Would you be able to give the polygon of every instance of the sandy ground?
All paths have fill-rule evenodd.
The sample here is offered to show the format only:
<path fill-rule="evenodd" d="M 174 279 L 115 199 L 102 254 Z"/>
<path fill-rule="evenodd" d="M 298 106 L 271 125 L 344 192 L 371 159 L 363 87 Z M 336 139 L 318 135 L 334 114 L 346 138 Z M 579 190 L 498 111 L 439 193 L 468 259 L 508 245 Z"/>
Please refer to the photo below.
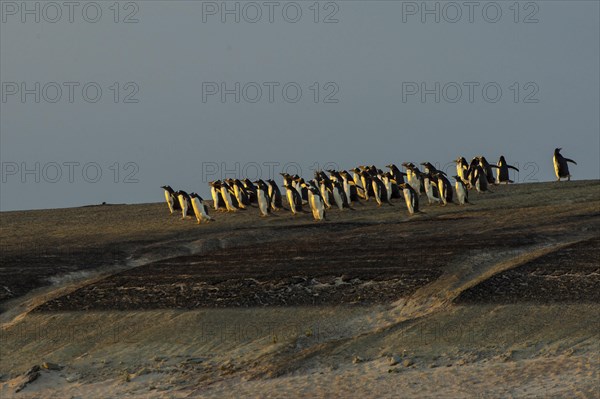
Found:
<path fill-rule="evenodd" d="M 600 397 L 600 318 L 599 281 L 600 183 L 584 182 L 531 184 L 492 188 L 495 193 L 472 196 L 473 206 L 424 207 L 424 214 L 409 218 L 400 203 L 380 208 L 368 203 L 353 212 L 330 212 L 328 222 L 320 223 L 282 213 L 270 218 L 259 218 L 256 210 L 216 216 L 216 223 L 201 226 L 165 214 L 165 204 L 97 207 L 0 214 L 2 260 L 0 274 L 6 294 L 1 305 L 0 397 L 26 398 L 102 398 L 253 397 L 366 397 L 531 398 Z M 41 370 L 38 378 L 16 394 L 16 388 L 29 368 L 44 362 L 58 363 L 60 370 Z M 216 287 L 229 301 L 223 306 L 212 293 Z M 256 283 L 239 284 L 254 275 Z M 435 277 L 411 279 L 411 274 Z M 290 260 L 299 256 L 306 258 L 296 263 Z"/>

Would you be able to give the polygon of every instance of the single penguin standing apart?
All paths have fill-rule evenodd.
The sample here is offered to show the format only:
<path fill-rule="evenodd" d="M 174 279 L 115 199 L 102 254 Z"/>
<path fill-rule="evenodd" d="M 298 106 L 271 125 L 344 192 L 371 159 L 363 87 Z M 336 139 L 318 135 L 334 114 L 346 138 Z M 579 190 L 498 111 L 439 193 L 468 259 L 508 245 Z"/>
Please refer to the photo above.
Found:
<path fill-rule="evenodd" d="M 572 163 L 576 165 L 578 164 L 574 160 L 563 157 L 560 152 L 563 148 L 555 148 L 554 153 L 553 160 L 555 173 L 557 177 L 557 181 L 560 181 L 561 178 L 567 178 L 567 181 L 570 181 L 571 176 L 569 172 L 568 162 Z"/>
<path fill-rule="evenodd" d="M 500 156 L 500 158 L 497 164 L 498 168 L 498 173 L 496 179 L 496 184 L 505 183 L 505 184 L 512 183 L 513 183 L 513 181 L 509 179 L 509 168 L 514 170 L 519 171 L 519 169 L 511 165 L 508 165 L 504 157 L 505 156 Z"/>
<path fill-rule="evenodd" d="M 467 187 L 461 177 L 457 175 L 454 176 L 455 181 L 456 179 L 455 187 L 458 201 L 460 205 L 464 205 L 467 203 L 469 203 L 468 198 L 468 191 Z"/>
<path fill-rule="evenodd" d="M 174 190 L 169 186 L 161 186 L 164 190 L 165 198 L 169 209 L 171 214 L 173 214 L 175 210 L 180 210 L 181 208 L 178 199 L 176 198 Z"/>
<path fill-rule="evenodd" d="M 192 207 L 194 211 L 197 220 L 199 225 L 205 219 L 207 222 L 215 220 L 208 215 L 208 207 L 204 203 L 202 198 L 196 193 L 191 193 L 190 196 Z"/>
<path fill-rule="evenodd" d="M 416 191 L 409 183 L 403 183 L 399 185 L 402 190 L 404 194 L 405 200 L 409 214 L 412 215 L 417 212 L 419 212 L 419 200 L 418 195 Z"/>

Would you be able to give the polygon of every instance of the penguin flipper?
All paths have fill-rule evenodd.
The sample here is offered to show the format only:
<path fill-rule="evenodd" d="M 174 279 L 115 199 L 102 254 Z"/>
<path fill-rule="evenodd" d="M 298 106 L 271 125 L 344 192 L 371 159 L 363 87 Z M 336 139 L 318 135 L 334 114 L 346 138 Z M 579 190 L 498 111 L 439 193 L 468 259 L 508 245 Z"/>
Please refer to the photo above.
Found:
<path fill-rule="evenodd" d="M 566 158 L 565 157 L 565 161 L 568 162 L 572 163 L 576 165 L 578 164 L 574 161 L 574 160 Z"/>
<path fill-rule="evenodd" d="M 511 165 L 507 165 L 507 167 L 514 170 L 519 171 L 519 169 Z"/>

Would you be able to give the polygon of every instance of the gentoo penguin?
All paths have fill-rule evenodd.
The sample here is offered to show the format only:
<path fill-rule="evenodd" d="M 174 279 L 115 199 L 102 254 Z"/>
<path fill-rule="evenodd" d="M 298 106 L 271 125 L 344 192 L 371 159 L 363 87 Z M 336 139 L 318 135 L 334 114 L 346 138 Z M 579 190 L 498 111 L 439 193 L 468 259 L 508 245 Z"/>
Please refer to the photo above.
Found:
<path fill-rule="evenodd" d="M 443 173 L 438 171 L 433 175 L 437 181 L 437 185 L 441 202 L 445 205 L 450 202 L 451 204 L 453 199 L 453 194 L 452 187 L 449 181 Z"/>
<path fill-rule="evenodd" d="M 456 181 L 455 183 L 455 187 L 457 195 L 458 202 L 461 206 L 469 202 L 468 199 L 468 191 L 466 186 L 461 177 L 457 175 L 453 176 Z"/>
<path fill-rule="evenodd" d="M 320 193 L 318 189 L 314 186 L 303 183 L 303 186 L 308 190 L 309 202 L 312 212 L 315 221 L 325 220 L 325 205 Z"/>
<path fill-rule="evenodd" d="M 319 190 L 323 199 L 326 209 L 331 209 L 330 190 L 331 181 L 322 180 L 318 180 L 318 184 Z"/>
<path fill-rule="evenodd" d="M 359 202 L 360 204 L 359 194 L 359 190 L 363 190 L 357 186 L 356 181 L 350 173 L 346 171 L 342 171 L 341 174 L 345 181 L 348 185 L 348 190 L 347 194 L 349 201 L 349 203 L 354 202 Z"/>
<path fill-rule="evenodd" d="M 404 194 L 405 200 L 409 214 L 412 215 L 417 212 L 419 212 L 419 201 L 418 194 L 410 184 L 406 183 L 403 183 L 399 185 L 402 190 Z"/>
<path fill-rule="evenodd" d="M 370 173 L 365 170 L 361 170 L 358 174 L 360 178 L 361 186 L 364 190 L 363 192 L 365 201 L 369 201 L 370 197 L 371 194 L 375 195 L 374 194 L 372 190 L 371 176 Z"/>
<path fill-rule="evenodd" d="M 184 191 L 181 190 L 176 193 L 182 212 L 182 219 L 186 219 L 186 216 L 190 217 L 195 214 L 194 213 L 191 204 L 191 200 L 188 194 Z"/>
<path fill-rule="evenodd" d="M 222 181 L 221 184 L 220 188 L 220 192 L 224 202 L 226 208 L 228 212 L 235 212 L 239 209 L 236 208 L 237 199 L 236 198 L 231 196 L 231 194 L 230 190 L 233 191 L 225 181 Z"/>
<path fill-rule="evenodd" d="M 271 204 L 270 198 L 268 194 L 268 188 L 267 184 L 263 181 L 259 179 L 259 180 L 255 181 L 258 204 L 260 210 L 261 216 L 265 217 L 269 215 L 270 209 L 270 202 Z"/>
<path fill-rule="evenodd" d="M 209 184 L 211 188 L 211 194 L 213 201 L 213 208 L 218 211 L 227 210 L 225 203 L 221 194 L 221 180 L 215 181 L 210 181 Z"/>
<path fill-rule="evenodd" d="M 282 196 L 279 188 L 274 180 L 268 179 L 266 183 L 268 187 L 268 193 L 270 200 L 271 198 L 270 204 L 273 211 L 277 211 L 283 207 L 282 202 Z"/>
<path fill-rule="evenodd" d="M 161 186 L 164 190 L 165 197 L 170 213 L 173 214 L 175 210 L 180 210 L 181 208 L 178 199 L 176 198 L 174 190 L 169 186 L 168 185 L 166 186 Z"/>
<path fill-rule="evenodd" d="M 498 168 L 498 166 L 489 164 L 485 157 L 483 156 L 479 156 L 478 158 L 480 166 L 481 166 L 485 174 L 488 184 L 495 184 L 496 181 L 492 168 Z"/>
<path fill-rule="evenodd" d="M 487 178 L 483 169 L 480 165 L 476 165 L 469 173 L 469 181 L 472 187 L 473 187 L 479 192 L 483 192 L 488 191 L 488 183 Z"/>
<path fill-rule="evenodd" d="M 303 204 L 308 204 L 309 198 L 308 190 L 305 186 L 305 182 L 303 178 L 302 178 L 297 175 L 295 175 L 293 179 L 295 183 L 294 185 L 299 193 L 302 200 Z"/>
<path fill-rule="evenodd" d="M 421 163 L 425 168 L 425 174 L 430 173 L 434 174 L 438 172 L 446 176 L 446 173 L 442 171 L 437 169 L 434 165 L 429 162 L 425 162 Z"/>
<path fill-rule="evenodd" d="M 561 178 L 567 178 L 567 181 L 570 181 L 571 174 L 569 173 L 568 162 L 578 165 L 574 160 L 563 157 L 560 152 L 563 148 L 556 148 L 554 151 L 553 161 L 555 173 L 557 177 L 557 181 L 560 181 Z"/>
<path fill-rule="evenodd" d="M 240 180 L 236 179 L 231 179 L 229 183 L 234 192 L 234 195 L 238 203 L 239 209 L 246 209 L 250 202 L 244 186 Z"/>
<path fill-rule="evenodd" d="M 509 179 L 509 168 L 518 171 L 520 170 L 512 165 L 508 165 L 503 155 L 501 155 L 499 160 L 497 164 L 498 168 L 498 172 L 496 178 L 496 184 L 504 183 L 506 184 L 514 182 Z"/>
<path fill-rule="evenodd" d="M 198 223 L 199 225 L 205 219 L 207 222 L 215 220 L 208 215 L 208 207 L 204 203 L 202 198 L 196 193 L 192 193 L 188 196 L 190 196 L 192 207 Z"/>
<path fill-rule="evenodd" d="M 426 195 L 428 199 L 428 205 L 431 205 L 435 203 L 439 203 L 440 201 L 439 195 L 439 191 L 437 187 L 437 180 L 431 172 L 427 172 L 429 173 L 424 174 L 424 186 Z"/>
<path fill-rule="evenodd" d="M 401 172 L 399 168 L 394 164 L 390 164 L 385 166 L 390 169 L 390 171 L 392 174 L 394 179 L 398 185 L 404 183 L 404 176 L 407 176 L 407 174 L 403 172 Z"/>
<path fill-rule="evenodd" d="M 241 181 L 245 189 L 248 196 L 248 199 L 250 204 L 258 202 L 257 201 L 256 190 L 256 186 L 247 178 Z"/>
<path fill-rule="evenodd" d="M 420 170 L 412 163 L 405 163 L 407 162 L 401 164 L 406 168 L 407 182 L 412 186 L 416 193 L 421 194 L 421 182 L 422 178 Z"/>
<path fill-rule="evenodd" d="M 480 169 L 479 161 L 477 157 L 474 157 L 471 161 L 464 175 L 466 180 L 465 181 L 468 187 L 471 189 L 475 187 L 474 182 L 475 184 L 476 170 L 479 166 Z M 483 168 L 482 170 L 481 168 L 482 172 L 483 174 Z M 459 172 L 457 174 L 460 176 Z"/>
<path fill-rule="evenodd" d="M 366 199 L 367 199 L 368 193 L 366 192 L 364 187 L 362 183 L 362 179 L 360 175 L 361 170 L 357 167 L 358 168 L 351 169 L 352 173 L 352 177 L 356 187 L 357 187 L 357 195 L 361 197 L 359 198 Z"/>
<path fill-rule="evenodd" d="M 454 162 L 456 163 L 456 167 L 457 175 L 464 181 L 462 182 L 467 182 L 467 172 L 469 168 L 469 165 L 464 157 L 459 157 Z"/>
<path fill-rule="evenodd" d="M 350 206 L 344 190 L 343 189 L 342 184 L 336 180 L 331 182 L 331 191 L 333 195 L 334 200 L 339 209 L 342 210 L 345 208 L 354 209 L 350 207 Z"/>
<path fill-rule="evenodd" d="M 286 195 L 290 208 L 291 212 L 295 215 L 300 212 L 302 212 L 302 200 L 297 190 L 290 184 L 286 184 L 284 187 L 286 188 Z"/>

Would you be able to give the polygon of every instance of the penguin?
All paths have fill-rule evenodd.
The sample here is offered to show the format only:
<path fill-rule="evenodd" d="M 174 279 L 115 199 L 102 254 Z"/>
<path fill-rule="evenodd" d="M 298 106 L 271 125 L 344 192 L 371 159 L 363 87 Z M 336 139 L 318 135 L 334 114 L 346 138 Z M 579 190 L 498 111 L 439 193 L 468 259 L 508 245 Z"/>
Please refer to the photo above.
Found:
<path fill-rule="evenodd" d="M 393 186 L 395 185 L 392 181 L 393 177 L 391 173 L 392 172 L 387 172 L 382 175 L 382 176 L 381 180 L 385 188 L 386 192 L 386 196 L 385 200 L 389 203 L 391 203 L 392 194 L 393 190 Z"/>
<path fill-rule="evenodd" d="M 437 180 L 431 172 L 424 174 L 424 183 L 425 193 L 428 199 L 428 205 L 432 205 L 432 204 L 440 202 L 439 194 L 439 190 L 437 188 Z"/>
<path fill-rule="evenodd" d="M 421 181 L 422 179 L 420 170 L 414 164 L 409 162 L 410 163 L 401 163 L 406 168 L 407 172 L 406 171 L 407 177 L 407 181 L 413 188 L 417 194 L 421 194 L 421 185 L 422 185 Z"/>
<path fill-rule="evenodd" d="M 339 181 L 336 180 L 331 182 L 331 191 L 333 195 L 334 200 L 340 211 L 345 209 L 343 208 L 348 208 L 354 210 L 351 208 L 342 185 Z"/>
<path fill-rule="evenodd" d="M 471 161 L 465 173 L 465 177 L 466 179 L 465 181 L 467 185 L 470 189 L 475 188 L 476 173 L 477 173 L 476 169 L 481 168 L 479 164 L 479 161 L 477 157 L 474 157 Z M 461 175 L 457 173 L 459 176 Z"/>
<path fill-rule="evenodd" d="M 385 187 L 384 188 L 384 183 L 380 180 L 378 176 L 373 176 L 371 179 L 371 183 L 373 191 L 373 195 L 379 207 L 380 206 L 382 205 L 382 200 L 384 200 L 388 193 L 384 193 Z"/>
<path fill-rule="evenodd" d="M 229 183 L 230 187 L 233 189 L 235 198 L 236 198 L 239 208 L 245 210 L 250 203 L 246 190 L 241 181 L 237 179 L 231 179 Z"/>
<path fill-rule="evenodd" d="M 283 207 L 282 202 L 282 197 L 281 192 L 275 181 L 269 178 L 266 183 L 268 187 L 268 193 L 270 200 L 271 198 L 270 204 L 273 211 L 278 211 Z"/>
<path fill-rule="evenodd" d="M 300 212 L 302 212 L 302 200 L 299 193 L 291 184 L 287 184 L 284 186 L 286 189 L 286 197 L 287 197 L 291 212 L 295 215 Z"/>
<path fill-rule="evenodd" d="M 481 166 L 485 174 L 488 184 L 495 184 L 496 182 L 492 168 L 497 168 L 498 170 L 498 166 L 489 164 L 485 157 L 483 156 L 479 156 L 478 158 L 480 166 Z"/>
<path fill-rule="evenodd" d="M 437 171 L 433 176 L 436 178 L 439 195 L 441 201 L 444 206 L 448 203 L 452 203 L 453 197 L 452 187 L 449 181 L 443 173 Z"/>
<path fill-rule="evenodd" d="M 557 177 L 557 181 L 560 181 L 561 178 L 567 178 L 567 181 L 570 181 L 571 176 L 569 171 L 568 162 L 572 163 L 576 165 L 578 164 L 574 160 L 563 157 L 560 152 L 563 148 L 555 148 L 553 158 L 554 170 Z"/>
<path fill-rule="evenodd" d="M 488 191 L 488 181 L 484 171 L 481 165 L 476 165 L 470 173 L 469 179 L 470 179 L 471 186 L 475 188 L 479 193 L 483 192 Z"/>
<path fill-rule="evenodd" d="M 467 182 L 467 172 L 469 168 L 469 165 L 464 157 L 458 157 L 454 162 L 456 163 L 456 167 L 457 175 L 461 178 L 463 182 Z"/>
<path fill-rule="evenodd" d="M 372 190 L 371 175 L 365 170 L 360 170 L 359 175 L 361 183 L 361 185 L 363 188 L 364 199 L 369 202 L 370 196 L 370 195 L 374 195 L 374 194 Z"/>
<path fill-rule="evenodd" d="M 360 174 L 361 170 L 357 167 L 358 168 L 351 169 L 352 173 L 352 180 L 354 181 L 355 185 L 357 188 L 357 195 L 361 197 L 359 198 L 366 199 L 366 195 L 364 187 L 362 184 L 362 180 Z"/>
<path fill-rule="evenodd" d="M 191 204 L 191 201 L 189 195 L 184 191 L 181 190 L 176 193 L 182 212 L 182 219 L 193 216 L 194 214 Z"/>
<path fill-rule="evenodd" d="M 303 178 L 302 178 L 297 175 L 295 175 L 293 179 L 295 183 L 295 186 L 302 200 L 303 204 L 308 204 L 309 198 L 308 189 L 304 186 L 305 182 Z"/>
<path fill-rule="evenodd" d="M 452 177 L 456 180 L 455 185 L 456 192 L 459 205 L 464 205 L 467 203 L 469 203 L 468 198 L 468 191 L 466 185 L 463 181 L 461 177 L 457 175 L 456 175 Z"/>
<path fill-rule="evenodd" d="M 331 181 L 320 180 L 318 183 L 319 190 L 323 199 L 326 209 L 331 209 L 332 205 L 331 206 L 330 195 L 330 190 L 329 186 L 331 183 Z"/>
<path fill-rule="evenodd" d="M 267 184 L 263 181 L 259 179 L 259 180 L 255 181 L 257 198 L 259 209 L 262 217 L 268 216 L 270 209 L 270 202 L 271 204 L 270 198 L 268 194 L 268 188 Z"/>
<path fill-rule="evenodd" d="M 222 181 L 218 180 L 217 181 L 213 181 L 209 182 L 209 184 L 211 188 L 211 194 L 213 201 L 213 208 L 217 211 L 222 211 L 226 210 L 225 203 L 221 194 L 221 182 Z"/>
<path fill-rule="evenodd" d="M 181 208 L 178 199 L 176 198 L 174 190 L 169 186 L 168 185 L 166 186 L 162 186 L 160 187 L 164 189 L 165 198 L 169 208 L 170 214 L 173 214 L 175 210 L 180 210 Z"/>
<path fill-rule="evenodd" d="M 501 155 L 499 160 L 497 164 L 498 168 L 498 172 L 496 178 L 496 184 L 504 183 L 506 184 L 514 182 L 509 179 L 509 168 L 518 171 L 520 170 L 512 165 L 508 165 L 503 155 Z"/>
<path fill-rule="evenodd" d="M 419 200 L 418 195 L 416 191 L 409 183 L 403 183 L 399 185 L 403 192 L 408 211 L 410 215 L 419 212 Z"/>
<path fill-rule="evenodd" d="M 446 176 L 446 173 L 442 171 L 437 169 L 434 165 L 429 162 L 425 162 L 421 163 L 425 168 L 425 174 L 429 173 L 434 174 L 438 172 Z"/>
<path fill-rule="evenodd" d="M 347 193 L 349 199 L 349 203 L 354 202 L 359 202 L 360 204 L 360 200 L 359 195 L 360 197 L 359 190 L 363 191 L 362 190 L 362 188 L 358 187 L 354 178 L 348 171 L 346 171 L 341 172 L 341 173 L 348 185 L 348 189 L 349 193 Z"/>
<path fill-rule="evenodd" d="M 304 183 L 304 187 L 307 189 L 309 197 L 309 202 L 312 212 L 315 221 L 325 220 L 325 204 L 318 189 L 314 186 Z"/>
<path fill-rule="evenodd" d="M 249 204 L 256 203 L 257 203 L 256 188 L 256 186 L 247 178 L 241 181 L 245 189 L 248 196 L 248 198 Z"/>
<path fill-rule="evenodd" d="M 401 172 L 399 168 L 394 164 L 390 164 L 385 167 L 389 168 L 394 180 L 395 180 L 397 185 L 404 183 L 404 176 L 407 176 L 407 174 L 403 172 Z"/>
<path fill-rule="evenodd" d="M 214 221 L 214 219 L 208 215 L 208 207 L 204 203 L 202 198 L 196 193 L 192 193 L 188 196 L 190 196 L 192 207 L 198 223 L 199 225 L 203 220 L 210 221 Z"/>
<path fill-rule="evenodd" d="M 220 192 L 224 202 L 227 211 L 230 212 L 237 212 L 238 209 L 236 207 L 237 200 L 236 198 L 231 196 L 230 188 L 228 184 L 225 181 L 221 182 Z"/>

